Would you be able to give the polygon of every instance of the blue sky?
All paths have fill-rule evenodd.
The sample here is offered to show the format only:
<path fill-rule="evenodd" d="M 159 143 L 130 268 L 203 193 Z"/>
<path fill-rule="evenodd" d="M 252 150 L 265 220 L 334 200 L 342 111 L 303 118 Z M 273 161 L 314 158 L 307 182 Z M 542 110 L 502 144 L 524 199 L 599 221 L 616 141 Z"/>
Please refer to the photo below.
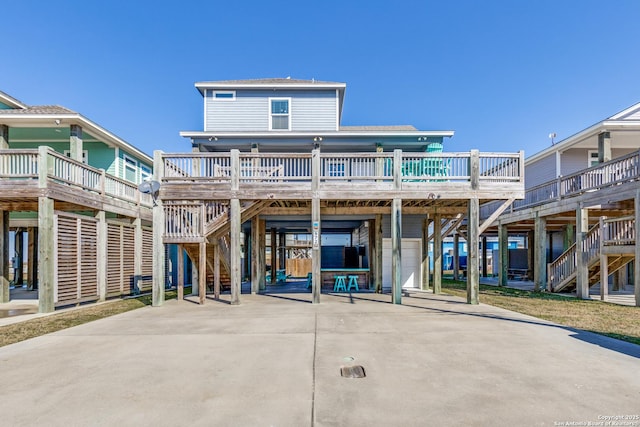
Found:
<path fill-rule="evenodd" d="M 269 1 L 106 1 L 74 0 L 44 1 L 21 0 L 2 4 L 2 64 L 0 68 L 0 90 L 30 105 L 60 104 L 80 113 L 150 154 L 157 148 L 168 152 L 190 151 L 190 144 L 177 133 L 182 130 L 202 130 L 202 99 L 193 84 L 198 81 L 272 77 L 286 77 L 344 82 L 347 86 L 342 125 L 378 125 L 411 124 L 422 130 L 454 130 L 457 134 L 445 144 L 446 151 L 515 151 L 523 149 L 528 156 L 548 146 L 551 131 L 560 140 L 640 101 L 640 0 L 382 1 L 325 0 L 320 2 Z"/>

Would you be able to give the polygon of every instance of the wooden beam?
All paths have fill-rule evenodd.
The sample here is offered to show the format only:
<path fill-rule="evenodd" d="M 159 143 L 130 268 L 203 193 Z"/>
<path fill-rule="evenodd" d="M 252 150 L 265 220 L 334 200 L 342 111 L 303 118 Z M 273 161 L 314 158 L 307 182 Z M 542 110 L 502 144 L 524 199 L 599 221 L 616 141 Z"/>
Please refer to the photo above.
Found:
<path fill-rule="evenodd" d="M 219 300 L 220 298 L 220 263 L 221 253 L 219 244 L 217 241 L 213 243 L 214 251 L 214 299 Z"/>
<path fill-rule="evenodd" d="M 177 254 L 176 259 L 176 267 L 177 271 L 176 273 L 177 281 L 176 285 L 177 291 L 177 300 L 180 301 L 184 300 L 184 284 L 185 280 L 184 269 L 184 250 L 182 245 L 176 245 Z"/>
<path fill-rule="evenodd" d="M 576 256 L 577 260 L 576 271 L 576 289 L 577 297 L 583 299 L 589 299 L 589 288 L 588 259 L 587 261 L 588 253 L 583 248 L 586 235 L 588 232 L 588 219 L 589 215 L 588 210 L 579 205 L 579 207 L 576 211 Z"/>
<path fill-rule="evenodd" d="M 401 199 L 394 199 L 392 207 L 391 222 L 392 261 L 392 304 L 401 304 L 402 296 L 402 258 L 401 254 L 402 242 L 402 216 Z"/>
<path fill-rule="evenodd" d="M 99 301 L 105 301 L 107 292 L 107 281 L 108 259 L 108 228 L 106 220 L 106 213 L 100 210 L 96 216 L 97 220 L 97 280 Z"/>
<path fill-rule="evenodd" d="M 320 150 L 314 149 L 312 152 L 311 164 L 312 168 L 312 187 L 313 191 L 311 219 L 312 221 L 312 274 L 312 304 L 320 304 L 320 298 L 322 282 L 321 273 L 321 244 L 322 240 L 321 231 L 321 223 L 320 200 L 317 190 L 320 183 L 321 167 Z M 276 271 L 272 269 L 272 276 L 276 276 Z"/>
<path fill-rule="evenodd" d="M 231 277 L 231 304 L 236 305 L 240 304 L 241 285 L 241 223 L 240 219 L 241 215 L 240 202 L 238 199 L 230 199 L 230 265 L 231 269 L 230 273 Z M 272 275 L 276 273 L 272 270 Z"/>
<path fill-rule="evenodd" d="M 497 220 L 496 219 L 515 201 L 514 197 L 507 200 L 488 217 L 483 223 L 480 227 L 479 234 L 483 234 L 490 225 Z"/>
<path fill-rule="evenodd" d="M 429 288 L 430 271 L 429 258 L 429 218 L 428 214 L 423 221 L 422 228 L 421 251 L 421 284 L 420 288 L 423 290 L 428 290 Z"/>
<path fill-rule="evenodd" d="M 270 230 L 270 246 L 271 258 L 270 262 L 271 272 L 270 279 L 271 285 L 275 285 L 277 281 L 277 277 L 276 273 L 277 269 L 277 230 L 273 226 Z"/>
<path fill-rule="evenodd" d="M 0 303 L 6 303 L 10 300 L 9 261 L 9 211 L 0 211 Z"/>
<path fill-rule="evenodd" d="M 534 291 L 537 292 L 546 288 L 547 262 L 547 238 L 546 221 L 545 217 L 537 216 L 535 220 L 535 232 L 534 255 Z"/>
<path fill-rule="evenodd" d="M 207 242 L 200 242 L 199 245 L 198 275 L 198 288 L 199 304 L 204 304 L 206 297 L 206 276 L 207 278 L 206 269 L 206 263 L 207 256 L 206 252 Z"/>
<path fill-rule="evenodd" d="M 375 227 L 374 231 L 375 237 L 375 245 L 377 249 L 376 255 L 374 259 L 375 267 L 374 288 L 376 293 L 382 293 L 383 289 L 383 239 L 382 216 L 381 214 L 377 214 L 375 220 Z"/>
<path fill-rule="evenodd" d="M 70 125 L 70 139 L 69 143 L 70 149 L 70 158 L 82 163 L 83 149 L 83 138 L 82 127 L 78 125 Z"/>
<path fill-rule="evenodd" d="M 442 287 L 442 244 L 443 240 L 442 235 L 442 219 L 440 214 L 436 213 L 433 217 L 433 258 L 433 294 L 440 294 Z"/>
<path fill-rule="evenodd" d="M 498 234 L 499 254 L 499 260 L 496 260 L 499 266 L 498 275 L 498 282 L 499 286 L 508 286 L 508 265 L 509 259 L 508 236 L 508 227 L 504 224 L 500 224 L 498 229 L 499 235 Z"/>
<path fill-rule="evenodd" d="M 42 196 L 39 200 L 38 218 L 39 222 L 38 245 L 38 269 L 40 278 L 39 283 L 39 313 L 46 313 L 55 311 L 55 278 L 56 274 L 55 265 L 55 251 L 56 231 L 54 225 L 54 203 L 52 199 Z"/>
<path fill-rule="evenodd" d="M 259 291 L 264 291 L 266 288 L 266 221 L 262 219 L 258 219 L 258 256 L 259 278 L 258 287 Z"/>
<path fill-rule="evenodd" d="M 608 257 L 604 250 L 604 242 L 609 240 L 608 237 L 607 229 L 604 224 L 605 217 L 599 217 L 599 224 L 601 232 L 599 244 L 600 248 L 599 247 L 600 256 L 599 254 L 600 262 L 600 297 L 601 301 L 605 301 L 607 297 L 608 291 L 608 278 L 609 274 L 608 265 Z"/>
<path fill-rule="evenodd" d="M 32 291 L 37 289 L 37 281 L 38 277 L 37 272 L 37 227 L 27 227 L 28 241 L 28 261 L 27 259 L 28 267 L 28 275 L 27 279 L 28 285 L 28 290 Z"/>
<path fill-rule="evenodd" d="M 455 280 L 459 280 L 460 261 L 459 256 L 460 258 L 459 243 L 459 235 L 457 232 L 454 236 L 453 260 L 453 279 Z"/>
<path fill-rule="evenodd" d="M 467 278 L 467 302 L 470 304 L 479 304 L 479 270 L 478 266 L 479 234 L 479 200 L 473 198 L 469 200 L 468 225 L 468 235 Z"/>
<path fill-rule="evenodd" d="M 251 293 L 255 295 L 259 290 L 261 268 L 259 264 L 260 260 L 259 226 L 260 219 L 256 216 L 251 219 L 251 239 L 250 243 L 251 251 Z"/>
<path fill-rule="evenodd" d="M 133 223 L 134 227 L 134 284 L 133 282 L 134 290 L 134 294 L 139 294 L 142 290 L 142 264 L 143 256 L 142 258 L 143 248 L 143 233 L 141 220 L 139 217 L 134 219 Z"/>
<path fill-rule="evenodd" d="M 163 237 L 165 226 L 164 208 L 162 200 L 158 200 L 156 206 L 153 207 L 153 263 L 152 286 L 152 306 L 159 306 L 163 305 L 165 298 L 165 248 L 163 242 Z M 156 150 L 154 153 L 154 179 L 160 182 L 161 179 L 164 175 L 164 163 L 162 157 L 162 151 Z"/>

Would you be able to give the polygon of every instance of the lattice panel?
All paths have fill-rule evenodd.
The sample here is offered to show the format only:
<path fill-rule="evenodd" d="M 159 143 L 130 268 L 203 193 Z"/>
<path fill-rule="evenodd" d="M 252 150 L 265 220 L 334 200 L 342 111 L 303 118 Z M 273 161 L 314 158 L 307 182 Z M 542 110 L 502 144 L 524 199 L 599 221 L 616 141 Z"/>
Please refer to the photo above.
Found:
<path fill-rule="evenodd" d="M 135 270 L 135 228 L 132 226 L 123 226 L 123 240 L 122 263 L 122 267 L 124 282 L 124 289 L 126 294 L 130 294 L 134 292 L 133 285 Z"/>
<path fill-rule="evenodd" d="M 143 228 L 142 233 L 142 264 L 141 268 L 142 280 L 140 285 L 143 291 L 151 290 L 152 286 L 153 262 L 153 234 L 152 229 Z"/>
<path fill-rule="evenodd" d="M 71 302 L 78 299 L 78 291 L 77 287 L 78 279 L 78 270 L 77 266 L 78 254 L 77 229 L 77 218 L 57 215 L 57 255 L 56 259 L 57 283 L 57 302 Z"/>
<path fill-rule="evenodd" d="M 80 222 L 80 228 L 81 232 L 80 239 L 80 264 L 81 275 L 80 273 L 81 298 L 98 296 L 97 260 L 97 224 L 95 221 L 82 219 Z"/>

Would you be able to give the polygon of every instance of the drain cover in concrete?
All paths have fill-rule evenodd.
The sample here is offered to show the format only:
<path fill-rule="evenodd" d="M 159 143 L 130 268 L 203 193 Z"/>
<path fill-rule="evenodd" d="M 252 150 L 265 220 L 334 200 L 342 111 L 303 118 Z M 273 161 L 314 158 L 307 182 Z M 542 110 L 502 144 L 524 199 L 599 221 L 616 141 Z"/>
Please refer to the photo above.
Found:
<path fill-rule="evenodd" d="M 363 367 L 359 365 L 355 365 L 357 366 L 342 367 L 341 370 L 341 376 L 347 378 L 364 378 L 366 375 Z"/>

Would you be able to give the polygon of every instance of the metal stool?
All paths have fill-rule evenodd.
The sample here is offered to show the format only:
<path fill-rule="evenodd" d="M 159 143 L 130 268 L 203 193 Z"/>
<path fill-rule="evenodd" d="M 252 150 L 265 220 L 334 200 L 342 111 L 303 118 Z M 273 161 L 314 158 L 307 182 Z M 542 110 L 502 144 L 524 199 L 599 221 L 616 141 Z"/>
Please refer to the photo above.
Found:
<path fill-rule="evenodd" d="M 334 288 L 334 292 L 346 292 L 346 276 L 337 275 L 333 277 L 335 278 Z"/>
<path fill-rule="evenodd" d="M 351 288 L 355 288 L 355 290 L 359 292 L 358 280 L 358 276 L 356 275 L 350 275 L 348 276 L 348 280 L 347 291 L 349 292 L 353 289 Z"/>

